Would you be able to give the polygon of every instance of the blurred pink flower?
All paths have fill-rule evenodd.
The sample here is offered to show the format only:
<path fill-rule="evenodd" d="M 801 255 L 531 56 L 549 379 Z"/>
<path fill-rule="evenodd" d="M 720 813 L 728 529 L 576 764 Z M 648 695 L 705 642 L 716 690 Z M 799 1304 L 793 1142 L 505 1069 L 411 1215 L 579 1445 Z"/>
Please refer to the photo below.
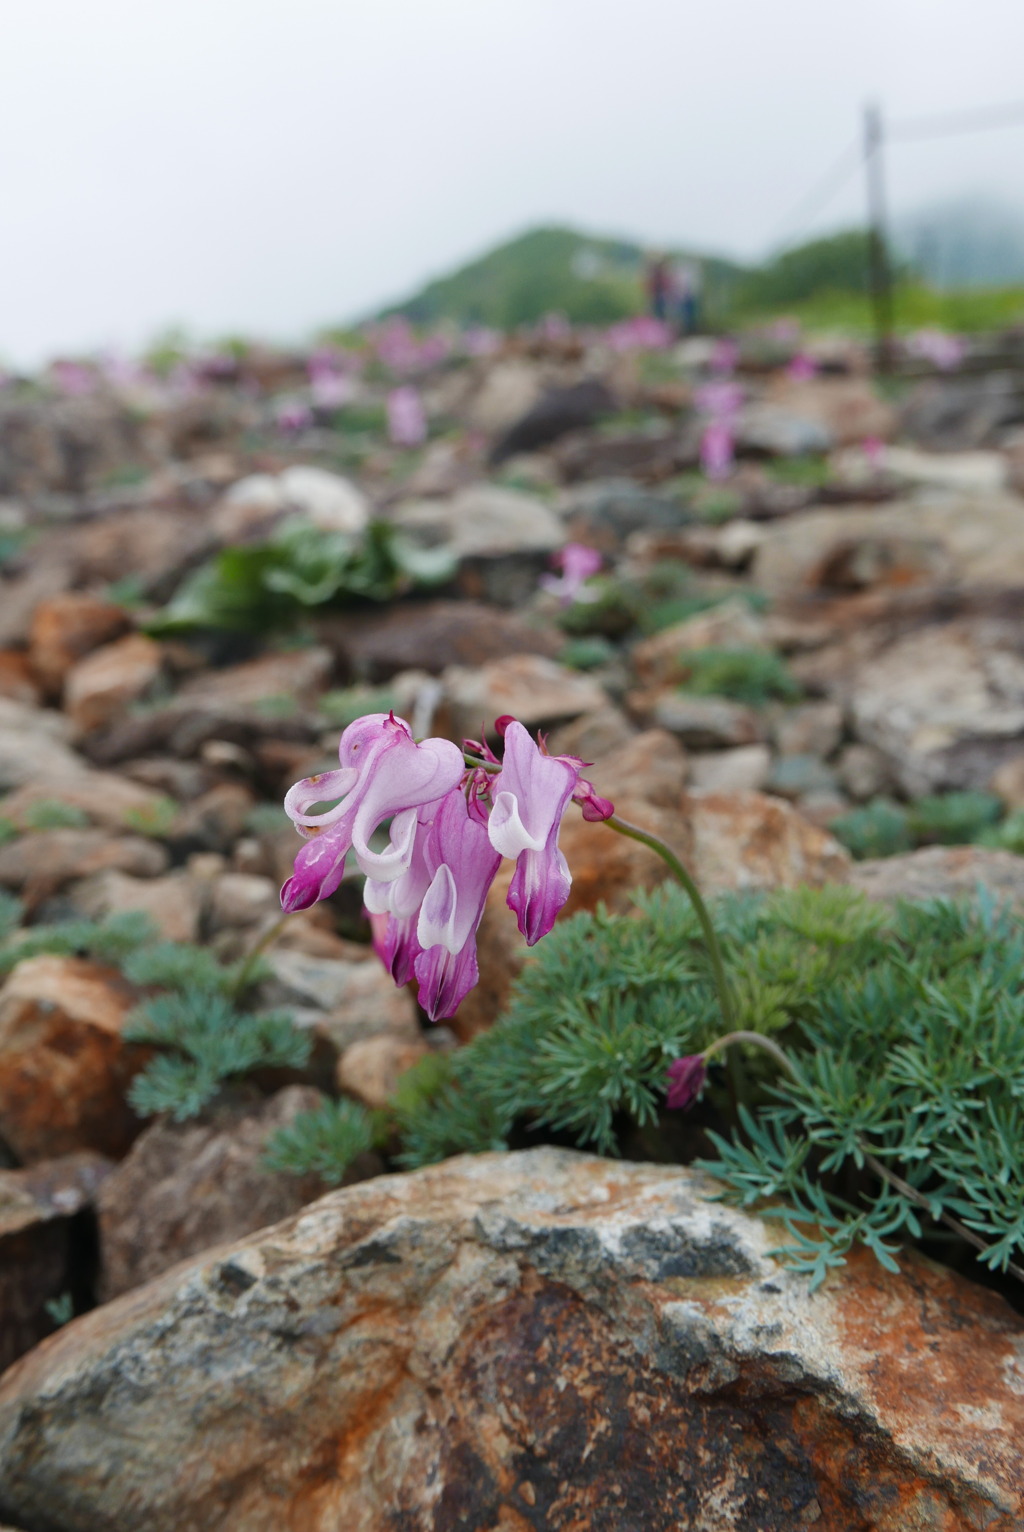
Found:
<path fill-rule="evenodd" d="M 720 480 L 727 478 L 731 473 L 734 466 L 734 436 L 731 422 L 723 418 L 709 420 L 701 438 L 700 449 L 701 466 L 709 479 Z"/>
<path fill-rule="evenodd" d="M 671 330 L 665 322 L 650 315 L 638 315 L 611 325 L 605 332 L 604 338 L 607 345 L 616 352 L 626 352 L 634 350 L 662 350 L 670 345 L 673 338 Z"/>
<path fill-rule="evenodd" d="M 966 343 L 962 338 L 936 328 L 925 328 L 914 333 L 908 339 L 907 348 L 910 353 L 930 362 L 940 370 L 945 371 L 953 370 L 960 365 L 966 353 Z"/>
<path fill-rule="evenodd" d="M 421 396 L 416 388 L 407 384 L 394 389 L 387 397 L 387 417 L 389 438 L 393 444 L 405 447 L 417 447 L 425 441 L 427 434 L 427 420 Z"/>
<path fill-rule="evenodd" d="M 298 434 L 309 427 L 312 422 L 312 413 L 309 405 L 306 401 L 295 398 L 280 400 L 275 406 L 274 417 L 278 429 L 288 434 Z"/>
<path fill-rule="evenodd" d="M 809 354 L 802 352 L 794 356 L 786 369 L 787 375 L 791 380 L 801 382 L 813 380 L 817 375 L 818 369 L 817 362 Z"/>
<path fill-rule="evenodd" d="M 735 382 L 723 380 L 715 380 L 696 389 L 694 396 L 694 403 L 699 410 L 716 420 L 731 421 L 738 414 L 743 402 L 743 388 Z"/>
<path fill-rule="evenodd" d="M 876 473 L 884 469 L 885 451 L 885 445 L 880 437 L 874 435 L 863 438 L 862 448 L 867 465 L 872 472 Z"/>
<path fill-rule="evenodd" d="M 740 353 L 738 343 L 729 336 L 722 336 L 716 340 L 710 361 L 711 370 L 718 373 L 728 374 L 733 372 L 738 364 Z"/>
<path fill-rule="evenodd" d="M 591 602 L 598 599 L 598 592 L 585 587 L 585 582 L 602 568 L 603 556 L 595 549 L 579 543 L 571 542 L 551 555 L 551 563 L 562 572 L 558 576 L 546 574 L 540 576 L 539 584 L 542 589 L 559 597 L 562 605 L 570 605 L 574 602 Z"/>

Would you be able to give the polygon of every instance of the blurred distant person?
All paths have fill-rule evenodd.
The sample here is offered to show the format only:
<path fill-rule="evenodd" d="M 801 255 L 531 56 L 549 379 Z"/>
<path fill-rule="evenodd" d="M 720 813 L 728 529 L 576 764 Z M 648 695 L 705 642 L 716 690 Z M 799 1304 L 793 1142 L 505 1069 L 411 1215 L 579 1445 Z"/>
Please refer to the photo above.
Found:
<path fill-rule="evenodd" d="M 674 281 L 676 292 L 679 330 L 684 337 L 697 333 L 700 320 L 700 303 L 702 283 L 702 273 L 698 263 L 686 261 L 675 268 Z"/>
<path fill-rule="evenodd" d="M 648 256 L 645 273 L 645 286 L 649 313 L 655 318 L 663 322 L 668 321 L 671 315 L 674 278 L 670 263 L 664 255 L 659 253 L 653 253 Z"/>

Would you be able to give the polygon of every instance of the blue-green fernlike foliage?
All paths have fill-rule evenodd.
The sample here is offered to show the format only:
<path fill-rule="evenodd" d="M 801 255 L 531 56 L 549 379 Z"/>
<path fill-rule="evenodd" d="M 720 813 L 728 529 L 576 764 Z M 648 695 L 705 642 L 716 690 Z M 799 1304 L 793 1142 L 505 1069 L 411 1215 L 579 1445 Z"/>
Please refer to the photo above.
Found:
<path fill-rule="evenodd" d="M 711 1062 L 707 1099 L 719 1120 L 713 1167 L 732 1199 L 778 1213 L 789 1260 L 818 1280 L 859 1241 L 890 1265 L 899 1243 L 934 1234 L 941 1219 L 956 1220 L 985 1245 L 986 1264 L 1002 1270 L 1024 1257 L 1024 932 L 1019 921 L 982 898 L 967 906 L 941 903 L 885 909 L 844 888 L 728 899 L 714 909 L 736 998 L 738 1026 L 773 1036 L 796 1065 L 791 1078 L 760 1050 L 737 1045 Z M 513 1135 L 552 1136 L 613 1153 L 639 1128 L 657 1153 L 669 1060 L 704 1049 L 721 1030 L 694 920 L 682 892 L 668 886 L 639 900 L 636 915 L 582 915 L 561 924 L 537 949 L 500 1024 L 454 1055 L 444 1079 L 407 1093 L 399 1114 L 406 1165 L 423 1164 L 457 1151 L 503 1147 Z"/>
<path fill-rule="evenodd" d="M 378 1135 L 377 1126 L 371 1113 L 356 1101 L 342 1098 L 336 1101 L 326 1100 L 317 1108 L 298 1114 L 289 1125 L 277 1130 L 270 1143 L 266 1157 L 269 1168 L 294 1174 L 317 1173 L 326 1184 L 339 1184 L 353 1161 L 373 1146 Z"/>

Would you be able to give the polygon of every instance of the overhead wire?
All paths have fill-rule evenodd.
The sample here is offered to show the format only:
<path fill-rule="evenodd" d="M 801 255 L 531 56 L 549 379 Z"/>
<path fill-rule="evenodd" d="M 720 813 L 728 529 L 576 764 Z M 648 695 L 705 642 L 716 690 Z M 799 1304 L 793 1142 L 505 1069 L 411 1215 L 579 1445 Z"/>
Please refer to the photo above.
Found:
<path fill-rule="evenodd" d="M 884 137 L 886 141 L 902 141 L 992 129 L 1024 123 L 1024 100 L 976 110 L 891 121 L 885 124 Z M 769 248 L 776 245 L 784 236 L 803 231 L 829 203 L 864 161 L 864 147 L 855 140 L 843 152 L 828 170 L 776 225 L 768 240 Z"/>
<path fill-rule="evenodd" d="M 785 234 L 792 234 L 795 230 L 806 226 L 823 210 L 861 164 L 863 151 L 859 143 L 855 141 L 848 146 L 828 170 L 794 206 L 784 219 L 779 221 L 769 239 L 769 246 L 774 245 Z"/>
<path fill-rule="evenodd" d="M 981 131 L 1024 123 L 1024 100 L 981 109 L 894 121 L 886 124 L 885 138 L 897 140 L 943 136 L 964 132 Z"/>

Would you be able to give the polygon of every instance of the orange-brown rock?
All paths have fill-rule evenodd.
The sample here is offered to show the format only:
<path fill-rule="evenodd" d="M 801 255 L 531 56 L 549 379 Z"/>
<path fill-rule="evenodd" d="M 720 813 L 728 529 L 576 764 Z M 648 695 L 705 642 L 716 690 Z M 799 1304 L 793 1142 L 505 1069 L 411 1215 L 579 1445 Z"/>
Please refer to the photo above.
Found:
<path fill-rule="evenodd" d="M 160 646 L 144 634 L 130 634 L 93 652 L 73 666 L 66 676 L 64 692 L 65 709 L 79 734 L 85 734 L 110 722 L 130 704 L 143 698 L 159 677 L 162 662 Z"/>
<path fill-rule="evenodd" d="M 993 1294 L 924 1260 L 908 1258 L 894 1275 L 860 1252 L 815 1292 L 771 1257 L 778 1228 L 706 1199 L 715 1184 L 685 1168 L 617 1163 L 549 1148 L 525 1153 L 460 1158 L 412 1175 L 382 1177 L 329 1195 L 286 1222 L 210 1253 L 75 1321 L 15 1365 L 0 1383 L 0 1514 L 33 1527 L 260 1532 L 395 1532 L 542 1532 L 699 1532 L 911 1532 L 1016 1532 L 1024 1519 L 1024 1319 Z"/>
<path fill-rule="evenodd" d="M 31 623 L 29 657 L 33 670 L 48 697 L 58 697 L 69 672 L 84 656 L 124 634 L 131 623 L 124 608 L 106 600 L 79 592 L 67 592 L 42 601 L 36 606 Z"/>
<path fill-rule="evenodd" d="M 140 1126 L 125 1099 L 126 1089 L 149 1055 L 146 1050 L 123 1041 L 121 1030 L 125 1017 L 138 998 L 136 991 L 114 970 L 87 960 L 47 954 L 24 960 L 15 967 L 0 990 L 0 1134 L 21 1161 L 29 1162 L 88 1148 L 117 1158 L 127 1150 Z"/>
<path fill-rule="evenodd" d="M 95 1153 L 81 1152 L 19 1170 L 0 1170 L 0 1371 L 57 1327 L 46 1304 L 82 1296 L 83 1279 L 91 1277 L 83 1240 L 77 1240 L 71 1221 L 90 1205 L 100 1183 L 113 1167 L 110 1161 Z"/>
<path fill-rule="evenodd" d="M 19 650 L 5 649 L 0 651 L 0 696 L 11 698 L 16 701 L 35 706 L 41 703 L 41 695 L 39 685 L 26 653 Z"/>
<path fill-rule="evenodd" d="M 410 1040 L 391 1033 L 380 1033 L 352 1043 L 342 1054 L 338 1062 L 336 1077 L 339 1088 L 372 1108 L 385 1108 L 390 1100 L 402 1074 L 416 1064 L 429 1051 L 426 1043 L 420 1039 Z"/>

